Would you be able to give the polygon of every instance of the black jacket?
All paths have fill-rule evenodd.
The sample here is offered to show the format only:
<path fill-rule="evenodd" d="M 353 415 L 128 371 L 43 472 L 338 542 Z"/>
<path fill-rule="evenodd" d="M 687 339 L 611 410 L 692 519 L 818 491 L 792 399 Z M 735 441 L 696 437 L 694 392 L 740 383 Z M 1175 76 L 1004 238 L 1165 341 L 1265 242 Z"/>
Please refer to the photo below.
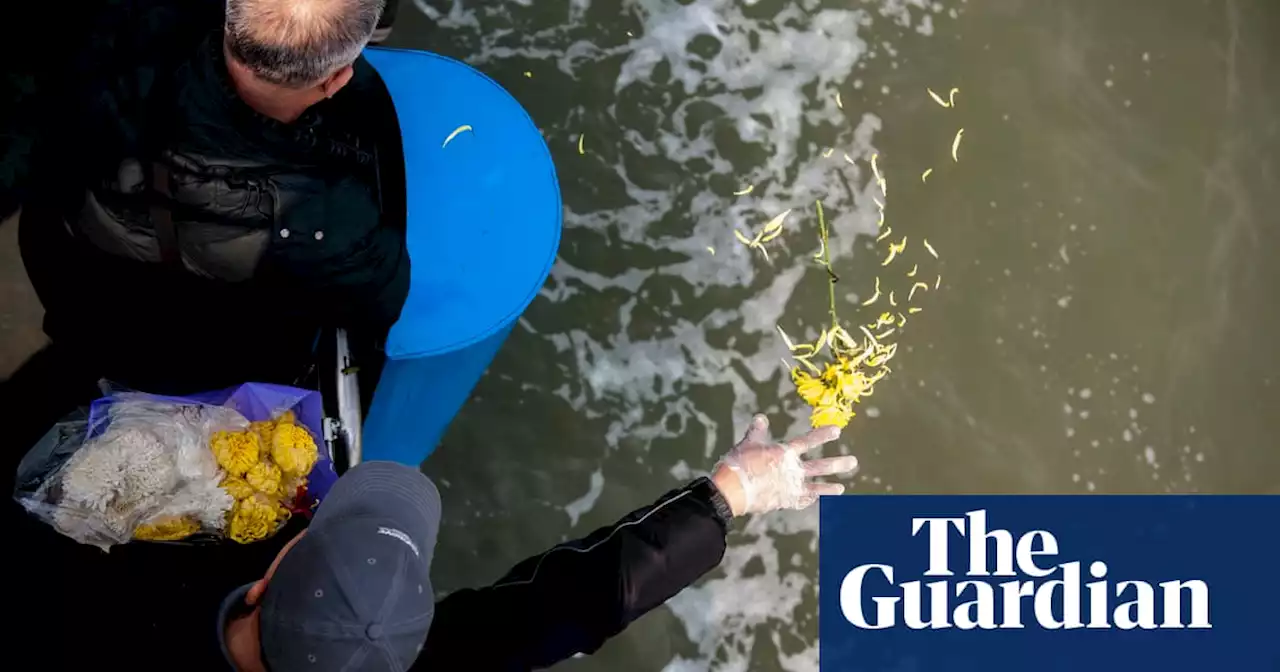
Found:
<path fill-rule="evenodd" d="M 87 26 L 82 41 L 68 36 L 69 55 L 32 75 L 8 135 L 0 207 L 23 205 L 24 253 L 29 266 L 56 266 L 70 245 L 78 246 L 102 278 L 70 277 L 69 269 L 31 275 L 48 312 L 80 313 L 72 288 L 56 287 L 74 280 L 83 290 L 87 279 L 121 283 L 113 298 L 155 304 L 165 300 L 149 290 L 174 278 L 184 286 L 180 296 L 232 297 L 224 303 L 244 309 L 248 320 L 275 314 L 321 326 L 367 327 L 384 332 L 396 320 L 408 289 L 409 263 L 404 241 L 402 162 L 391 100 L 376 73 L 361 58 L 351 83 L 331 99 L 314 106 L 292 124 L 283 124 L 254 112 L 234 92 L 222 60 L 222 0 L 109 0 Z M 130 277 L 140 278 L 133 287 L 122 285 Z"/>
<path fill-rule="evenodd" d="M 78 380 L 78 366 L 45 350 L 0 387 L 0 494 L 0 524 L 8 567 L 7 599 L 12 616 L 10 658 L 19 667 L 46 669 L 226 670 L 216 635 L 216 618 L 222 599 L 234 589 L 262 577 L 280 548 L 306 525 L 298 516 L 274 537 L 256 544 L 199 546 L 133 543 L 113 548 L 110 553 L 75 543 L 24 512 L 10 497 L 18 461 L 60 416 L 96 396 L 92 380 Z M 490 586 L 456 591 L 439 601 L 429 636 L 415 670 L 434 672 L 458 670 L 521 670 L 547 666 L 578 653 L 588 653 L 718 565 L 724 555 L 731 513 L 726 502 L 710 480 L 703 478 L 621 518 L 617 523 L 523 561 Z"/>

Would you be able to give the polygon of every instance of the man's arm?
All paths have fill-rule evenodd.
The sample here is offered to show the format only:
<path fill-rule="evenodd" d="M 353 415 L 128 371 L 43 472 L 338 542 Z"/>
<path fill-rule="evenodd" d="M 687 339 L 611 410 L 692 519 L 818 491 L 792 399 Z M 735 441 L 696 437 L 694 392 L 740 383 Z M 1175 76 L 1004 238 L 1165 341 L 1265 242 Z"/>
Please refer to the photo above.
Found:
<path fill-rule="evenodd" d="M 430 670 L 452 669 L 523 670 L 549 666 L 579 653 L 591 653 L 630 624 L 688 586 L 720 563 L 725 550 L 728 522 L 733 514 L 730 504 L 710 479 L 702 478 L 681 489 L 666 494 L 655 503 L 628 514 L 617 523 L 523 561 L 491 587 L 457 591 L 438 603 L 428 639 L 413 669 Z"/>

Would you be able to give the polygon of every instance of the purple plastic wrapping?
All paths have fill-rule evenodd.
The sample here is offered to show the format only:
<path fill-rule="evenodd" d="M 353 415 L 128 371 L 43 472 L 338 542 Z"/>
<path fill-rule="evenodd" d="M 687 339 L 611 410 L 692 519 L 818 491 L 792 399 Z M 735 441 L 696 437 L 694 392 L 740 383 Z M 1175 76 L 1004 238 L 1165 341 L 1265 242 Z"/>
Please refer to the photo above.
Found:
<path fill-rule="evenodd" d="M 264 383 L 246 383 L 232 388 L 183 396 L 166 396 L 135 392 L 122 392 L 101 398 L 91 403 L 88 421 L 88 438 L 96 437 L 105 429 L 109 420 L 108 409 L 118 398 L 146 398 L 170 402 L 224 406 L 235 410 L 252 422 L 272 420 L 287 411 L 293 411 L 300 425 L 308 430 L 317 444 L 319 457 L 308 477 L 307 494 L 317 502 L 322 500 L 338 477 L 327 444 L 324 440 L 322 398 L 318 391 Z"/>

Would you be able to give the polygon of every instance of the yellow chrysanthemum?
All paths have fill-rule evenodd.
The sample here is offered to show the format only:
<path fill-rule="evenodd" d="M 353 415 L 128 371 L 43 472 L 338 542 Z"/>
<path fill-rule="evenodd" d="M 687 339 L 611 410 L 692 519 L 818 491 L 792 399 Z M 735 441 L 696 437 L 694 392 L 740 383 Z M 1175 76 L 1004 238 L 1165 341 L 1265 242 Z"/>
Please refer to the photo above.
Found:
<path fill-rule="evenodd" d="M 792 370 L 792 379 L 802 400 L 809 405 L 817 405 L 826 389 L 826 387 L 822 380 L 811 375 L 807 371 L 797 368 Z"/>
<path fill-rule="evenodd" d="M 259 461 L 260 447 L 260 441 L 257 433 L 251 430 L 233 432 L 229 431 L 219 431 L 214 433 L 211 442 L 211 448 L 219 465 L 231 475 L 240 476 L 244 474 L 255 464 Z"/>
<path fill-rule="evenodd" d="M 273 500 L 261 494 L 258 494 L 238 502 L 232 510 L 228 527 L 228 534 L 231 539 L 239 543 L 249 543 L 266 538 L 275 532 L 283 516 L 287 513 Z"/>
<path fill-rule="evenodd" d="M 228 476 L 220 483 L 220 487 L 238 501 L 251 496 L 255 493 L 255 489 L 244 478 L 232 476 Z"/>
<path fill-rule="evenodd" d="M 318 449 L 314 440 L 305 428 L 294 424 L 279 424 L 273 436 L 271 447 L 271 456 L 274 461 L 287 476 L 304 476 L 309 474 L 318 458 Z"/>
<path fill-rule="evenodd" d="M 275 421 L 277 425 L 292 424 L 296 424 L 296 414 L 291 410 L 285 410 Z"/>
<path fill-rule="evenodd" d="M 282 475 L 279 467 L 268 461 L 262 461 L 252 466 L 245 475 L 245 481 L 259 492 L 272 496 L 278 496 L 281 492 L 281 485 Z"/>
<path fill-rule="evenodd" d="M 168 541 L 180 540 L 190 536 L 200 530 L 200 524 L 191 518 L 174 516 L 167 516 L 138 526 L 134 532 L 134 538 L 139 540 Z"/>
<path fill-rule="evenodd" d="M 282 493 L 286 500 L 291 500 L 297 496 L 297 492 L 299 488 L 305 488 L 308 482 L 307 477 L 296 477 L 285 481 L 282 485 Z"/>
<path fill-rule="evenodd" d="M 851 404 L 835 404 L 833 405 L 815 407 L 811 414 L 811 424 L 814 428 L 830 425 L 834 425 L 841 428 L 845 427 L 854 415 Z"/>
<path fill-rule="evenodd" d="M 250 422 L 250 429 L 258 435 L 261 446 L 268 447 L 271 445 L 271 440 L 276 427 L 276 423 L 272 421 L 269 420 L 265 421 Z"/>

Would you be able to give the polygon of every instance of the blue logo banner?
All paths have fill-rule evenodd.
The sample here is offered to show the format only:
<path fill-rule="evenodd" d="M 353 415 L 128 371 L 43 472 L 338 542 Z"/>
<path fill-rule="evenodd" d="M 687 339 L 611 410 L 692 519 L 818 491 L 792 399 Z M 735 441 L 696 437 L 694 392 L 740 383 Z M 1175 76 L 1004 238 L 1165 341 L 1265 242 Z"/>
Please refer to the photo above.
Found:
<path fill-rule="evenodd" d="M 823 672 L 1110 671 L 1280 671 L 1280 496 L 890 496 L 850 495 L 822 498 L 819 543 L 820 667 Z"/>

